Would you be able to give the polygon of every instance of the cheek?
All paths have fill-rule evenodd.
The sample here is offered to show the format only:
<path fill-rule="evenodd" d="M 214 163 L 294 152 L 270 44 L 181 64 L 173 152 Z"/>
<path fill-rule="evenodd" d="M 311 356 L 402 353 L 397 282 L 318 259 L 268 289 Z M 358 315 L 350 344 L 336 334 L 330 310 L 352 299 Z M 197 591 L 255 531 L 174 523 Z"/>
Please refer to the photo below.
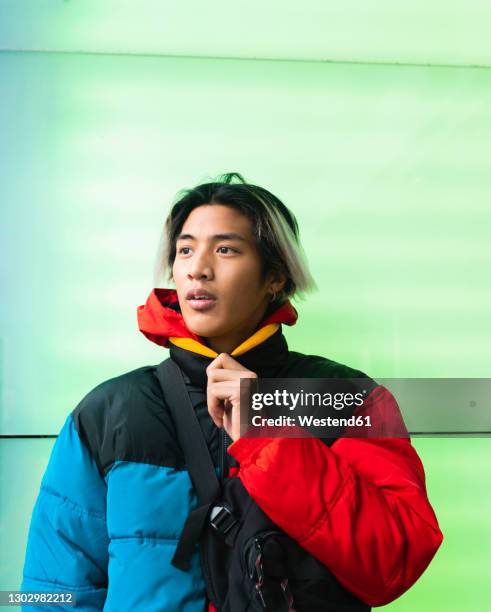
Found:
<path fill-rule="evenodd" d="M 173 267 L 172 268 L 172 276 L 176 285 L 177 289 L 182 284 L 185 278 L 185 272 L 183 268 L 183 267 L 178 264 L 174 263 Z"/>
<path fill-rule="evenodd" d="M 225 285 L 224 304 L 226 303 L 226 309 L 230 317 L 240 319 L 244 318 L 244 314 L 255 309 L 263 298 L 263 293 L 258 284 L 257 279 L 248 277 L 236 279 Z"/>
<path fill-rule="evenodd" d="M 243 261 L 242 264 L 224 271 L 223 285 L 228 294 L 232 294 L 242 299 L 248 297 L 251 291 L 255 297 L 261 289 L 260 282 L 260 270 L 255 261 L 252 265 L 250 261 Z"/>

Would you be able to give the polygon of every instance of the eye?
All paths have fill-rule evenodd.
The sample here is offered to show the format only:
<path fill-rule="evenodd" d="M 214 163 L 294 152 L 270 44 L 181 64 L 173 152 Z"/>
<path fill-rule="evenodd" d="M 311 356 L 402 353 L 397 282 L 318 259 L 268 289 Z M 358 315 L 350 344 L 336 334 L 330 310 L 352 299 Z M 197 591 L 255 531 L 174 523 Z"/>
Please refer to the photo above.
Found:
<path fill-rule="evenodd" d="M 190 249 L 192 247 L 186 246 L 185 247 L 181 247 L 177 252 L 178 254 L 182 254 L 186 255 L 189 253 L 184 253 L 182 252 L 186 249 Z M 238 253 L 238 251 L 228 246 L 222 246 L 217 248 L 219 249 L 217 250 L 223 249 L 227 249 L 230 251 Z"/>

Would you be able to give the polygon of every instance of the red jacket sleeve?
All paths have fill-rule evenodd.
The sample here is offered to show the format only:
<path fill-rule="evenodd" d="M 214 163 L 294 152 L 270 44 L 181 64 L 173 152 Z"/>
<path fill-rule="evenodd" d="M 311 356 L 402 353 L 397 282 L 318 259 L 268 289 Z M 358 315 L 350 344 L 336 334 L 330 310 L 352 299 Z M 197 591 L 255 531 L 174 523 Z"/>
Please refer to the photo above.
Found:
<path fill-rule="evenodd" d="M 366 438 L 344 437 L 337 440 L 329 447 L 316 438 L 239 438 L 228 447 L 228 453 L 241 463 L 238 475 L 253 499 L 274 522 L 326 566 L 349 591 L 370 606 L 385 605 L 403 594 L 424 572 L 443 540 L 436 517 L 427 497 L 424 468 L 408 436 L 397 438 Z M 396 401 L 385 387 L 378 386 L 365 403 L 363 411 L 400 415 Z"/>

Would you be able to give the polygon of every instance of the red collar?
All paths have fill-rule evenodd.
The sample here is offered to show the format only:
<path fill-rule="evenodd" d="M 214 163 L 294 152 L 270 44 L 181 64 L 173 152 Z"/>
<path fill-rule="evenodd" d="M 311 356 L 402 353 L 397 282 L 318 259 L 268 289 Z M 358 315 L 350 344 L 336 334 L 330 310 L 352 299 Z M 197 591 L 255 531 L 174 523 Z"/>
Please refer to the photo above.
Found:
<path fill-rule="evenodd" d="M 157 344 L 167 348 L 169 344 L 169 337 L 192 338 L 205 346 L 204 339 L 190 331 L 187 327 L 180 310 L 176 289 L 154 288 L 150 293 L 144 305 L 137 306 L 137 317 L 139 329 L 148 339 Z M 291 302 L 287 301 L 270 314 L 259 324 L 256 331 L 271 323 L 277 323 L 289 325 L 294 325 L 299 315 Z"/>

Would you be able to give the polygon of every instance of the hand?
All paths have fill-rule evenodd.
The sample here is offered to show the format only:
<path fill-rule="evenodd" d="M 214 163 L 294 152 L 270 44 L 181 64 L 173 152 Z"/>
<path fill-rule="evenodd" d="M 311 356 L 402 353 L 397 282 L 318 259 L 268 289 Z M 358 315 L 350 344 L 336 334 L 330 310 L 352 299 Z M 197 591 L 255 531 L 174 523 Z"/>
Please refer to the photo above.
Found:
<path fill-rule="evenodd" d="M 257 374 L 246 368 L 226 353 L 220 353 L 206 368 L 208 378 L 207 391 L 207 399 L 208 411 L 217 427 L 223 427 L 234 442 L 240 438 L 240 378 L 257 378 Z"/>

